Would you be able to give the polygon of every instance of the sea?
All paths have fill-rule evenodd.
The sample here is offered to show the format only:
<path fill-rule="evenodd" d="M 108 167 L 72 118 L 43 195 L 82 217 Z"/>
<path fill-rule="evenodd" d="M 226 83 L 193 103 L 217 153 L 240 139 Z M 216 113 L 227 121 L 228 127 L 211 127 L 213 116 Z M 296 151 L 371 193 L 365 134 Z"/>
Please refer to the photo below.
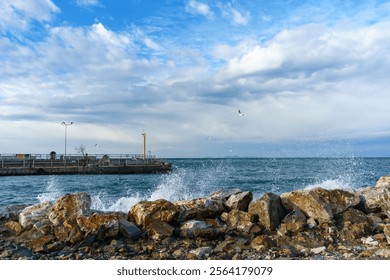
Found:
<path fill-rule="evenodd" d="M 48 201 L 54 201 L 64 195 L 70 193 L 87 192 L 92 198 L 92 209 L 104 211 L 117 211 L 128 212 L 131 206 L 143 200 L 153 201 L 162 198 L 170 201 L 185 200 L 207 196 L 218 190 L 238 188 L 243 191 L 251 191 L 255 199 L 260 198 L 264 193 L 269 192 L 280 194 L 300 189 L 308 189 L 318 187 L 329 189 L 356 189 L 368 186 L 373 186 L 380 177 L 390 174 L 390 158 L 361 158 L 352 157 L 348 158 L 201 158 L 167 159 L 174 166 L 170 174 L 93 175 L 53 175 L 31 176 L 10 176 L 0 177 L 0 206 L 36 204 Z"/>

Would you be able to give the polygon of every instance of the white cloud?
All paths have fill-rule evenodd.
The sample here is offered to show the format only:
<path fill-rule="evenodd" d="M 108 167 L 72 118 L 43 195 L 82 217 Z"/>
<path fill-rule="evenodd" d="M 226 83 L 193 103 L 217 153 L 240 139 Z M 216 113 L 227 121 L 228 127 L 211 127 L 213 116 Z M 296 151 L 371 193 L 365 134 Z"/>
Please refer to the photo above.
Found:
<path fill-rule="evenodd" d="M 209 18 L 213 18 L 214 16 L 214 14 L 210 7 L 208 5 L 201 2 L 199 2 L 195 0 L 191 0 L 187 2 L 186 7 L 186 11 L 193 14 L 199 14 L 205 16 Z"/>
<path fill-rule="evenodd" d="M 28 1 L 20 0 L 4 0 L 0 2 L 0 30 L 7 32 L 27 31 L 32 21 L 45 22 L 50 21 L 54 14 L 58 13 L 61 10 L 50 0 L 32 0 Z"/>
<path fill-rule="evenodd" d="M 233 7 L 231 2 L 226 3 L 228 4 L 219 4 L 220 7 L 222 12 L 222 15 L 230 20 L 233 25 L 247 25 L 249 22 L 251 18 L 250 14 L 248 11 L 244 12 L 241 12 L 237 9 Z"/>
<path fill-rule="evenodd" d="M 85 7 L 99 6 L 101 5 L 99 1 L 100 0 L 78 0 L 76 1 L 77 5 Z"/>

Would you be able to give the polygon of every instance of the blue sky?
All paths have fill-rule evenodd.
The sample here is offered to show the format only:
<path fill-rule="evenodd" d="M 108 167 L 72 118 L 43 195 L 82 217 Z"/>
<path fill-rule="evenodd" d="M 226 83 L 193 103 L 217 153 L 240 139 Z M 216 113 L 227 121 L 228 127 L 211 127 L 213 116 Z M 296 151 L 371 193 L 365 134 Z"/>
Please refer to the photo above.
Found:
<path fill-rule="evenodd" d="M 209 157 L 242 156 L 279 157 L 302 156 L 390 156 L 390 116 L 389 112 L 390 65 L 390 1 L 276 1 L 136 0 L 29 0 L 1 0 L 0 6 L 0 153 L 64 153 L 64 127 L 61 122 L 75 122 L 68 129 L 68 152 L 76 152 L 74 147 L 85 145 L 88 153 L 142 153 L 142 131 L 147 132 L 147 150 L 160 157 Z"/>

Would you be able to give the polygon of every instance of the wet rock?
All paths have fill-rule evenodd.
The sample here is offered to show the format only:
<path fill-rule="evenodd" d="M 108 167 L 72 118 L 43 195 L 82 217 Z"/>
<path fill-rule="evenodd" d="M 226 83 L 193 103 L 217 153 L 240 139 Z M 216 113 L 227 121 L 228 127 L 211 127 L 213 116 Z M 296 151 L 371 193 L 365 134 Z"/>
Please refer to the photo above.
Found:
<path fill-rule="evenodd" d="M 241 193 L 231 195 L 229 198 L 226 202 L 226 206 L 231 210 L 235 209 L 238 210 L 243 211 L 247 211 L 248 209 L 249 204 L 252 200 L 253 199 L 253 195 L 252 192 L 239 192 Z"/>
<path fill-rule="evenodd" d="M 193 219 L 197 219 L 200 220 L 210 218 L 215 218 L 219 217 L 222 213 L 226 211 L 225 201 L 222 199 L 217 199 L 214 197 L 209 197 L 205 198 L 198 198 L 190 200 L 178 201 L 174 202 L 175 206 L 179 209 L 179 213 L 176 219 L 178 222 L 182 222 Z"/>
<path fill-rule="evenodd" d="M 155 221 L 167 222 L 168 223 L 172 221 L 178 212 L 178 208 L 172 203 L 164 199 L 160 199 L 155 201 L 142 201 L 131 207 L 131 208 L 128 214 L 128 220 L 133 221 L 139 226 L 146 229 L 148 225 Z"/>
<path fill-rule="evenodd" d="M 76 220 L 78 225 L 82 231 L 88 233 L 92 234 L 96 234 L 100 228 L 104 228 L 104 233 L 103 233 L 105 237 L 113 237 L 119 234 L 119 220 L 117 215 L 111 214 L 101 214 L 95 213 L 88 216 L 79 216 Z"/>
<path fill-rule="evenodd" d="M 121 234 L 121 235 L 130 240 L 132 240 L 134 241 L 140 238 L 144 235 L 144 231 L 143 231 L 137 227 L 134 223 L 130 222 L 125 219 L 121 218 L 120 220 L 119 218 L 119 231 Z"/>
<path fill-rule="evenodd" d="M 367 212 L 384 212 L 390 218 L 390 176 L 384 176 L 379 179 L 374 187 L 370 187 L 358 190 L 358 194 L 360 195 L 362 199 L 363 209 Z"/>
<path fill-rule="evenodd" d="M 29 228 L 33 226 L 36 223 L 48 218 L 49 212 L 50 214 L 52 204 L 49 202 L 45 202 L 40 204 L 29 206 L 22 210 L 19 215 L 19 224 L 24 228 Z"/>
<path fill-rule="evenodd" d="M 275 194 L 271 193 L 265 193 L 259 200 L 253 201 L 249 204 L 248 212 L 253 216 L 259 217 L 259 221 L 267 230 L 275 230 L 279 225 L 281 221 L 285 215 L 285 211 L 279 196 Z"/>
<path fill-rule="evenodd" d="M 19 220 L 19 216 L 22 211 L 27 207 L 31 205 L 11 205 L 9 206 L 1 206 L 0 209 L 0 220 L 4 219 L 8 220 L 17 221 Z"/>
<path fill-rule="evenodd" d="M 91 198 L 89 194 L 82 192 L 83 193 L 71 194 L 67 194 L 63 196 L 56 201 L 55 202 L 52 207 L 51 212 L 48 217 L 51 222 L 52 222 L 54 226 L 65 225 L 66 223 L 72 226 L 76 223 L 76 217 L 90 214 Z"/>
<path fill-rule="evenodd" d="M 334 215 L 342 212 L 349 208 L 354 206 L 360 203 L 360 198 L 356 193 L 339 189 L 329 190 L 321 188 L 316 188 L 309 190 L 299 190 L 285 193 L 280 196 L 283 205 L 287 210 L 291 211 L 294 209 L 299 209 L 303 211 L 307 217 L 310 217 L 324 222 L 328 222 L 332 220 Z"/>
<path fill-rule="evenodd" d="M 153 239 L 154 240 L 161 240 L 167 237 L 169 237 L 173 235 L 175 228 L 169 224 L 165 222 L 157 221 L 152 222 L 154 223 L 149 224 L 147 230 L 149 237 Z"/>

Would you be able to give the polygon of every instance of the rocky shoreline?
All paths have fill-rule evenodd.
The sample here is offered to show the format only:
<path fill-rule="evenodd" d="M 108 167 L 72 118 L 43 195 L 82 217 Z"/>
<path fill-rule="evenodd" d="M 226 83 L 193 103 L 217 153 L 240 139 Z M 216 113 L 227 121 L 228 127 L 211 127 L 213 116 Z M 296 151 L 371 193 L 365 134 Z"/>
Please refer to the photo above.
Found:
<path fill-rule="evenodd" d="M 343 260 L 366 259 L 390 259 L 390 176 L 384 176 L 379 179 L 375 186 L 354 190 L 337 189 L 331 190 L 316 188 L 309 190 L 298 190 L 278 195 L 268 192 L 255 201 L 252 193 L 235 189 L 216 192 L 207 197 L 183 201 L 170 202 L 162 199 L 154 201 L 142 201 L 131 207 L 127 213 L 119 212 L 102 212 L 91 209 L 91 197 L 86 193 L 67 194 L 55 201 L 34 205 L 11 206 L 0 208 L 0 260 L 104 260 L 108 259 L 161 260 L 196 260 L 201 259 L 224 260 L 322 259 Z"/>

